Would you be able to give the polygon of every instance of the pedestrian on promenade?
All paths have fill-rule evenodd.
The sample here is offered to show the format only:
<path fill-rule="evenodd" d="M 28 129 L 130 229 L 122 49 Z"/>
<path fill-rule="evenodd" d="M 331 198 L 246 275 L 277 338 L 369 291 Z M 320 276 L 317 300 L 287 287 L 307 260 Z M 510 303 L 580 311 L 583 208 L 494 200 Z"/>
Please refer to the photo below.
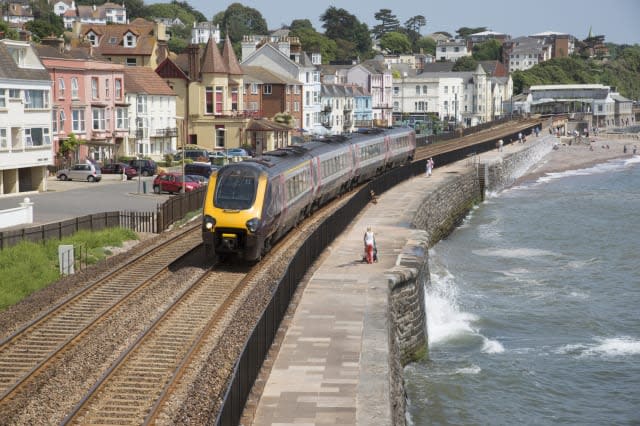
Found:
<path fill-rule="evenodd" d="M 365 253 L 364 260 L 370 264 L 377 261 L 377 248 L 374 234 L 372 230 L 371 226 L 368 226 L 366 231 L 364 235 L 364 249 Z"/>
<path fill-rule="evenodd" d="M 499 152 L 502 152 L 503 150 L 503 143 L 504 145 L 503 139 L 500 139 L 498 142 L 498 148 Z"/>
<path fill-rule="evenodd" d="M 426 166 L 426 171 L 427 177 L 429 177 L 431 176 L 434 165 L 433 159 L 431 158 L 430 157 L 427 161 Z"/>
<path fill-rule="evenodd" d="M 519 142 L 519 143 L 523 143 L 523 136 L 522 132 L 519 132 L 518 136 Z"/>

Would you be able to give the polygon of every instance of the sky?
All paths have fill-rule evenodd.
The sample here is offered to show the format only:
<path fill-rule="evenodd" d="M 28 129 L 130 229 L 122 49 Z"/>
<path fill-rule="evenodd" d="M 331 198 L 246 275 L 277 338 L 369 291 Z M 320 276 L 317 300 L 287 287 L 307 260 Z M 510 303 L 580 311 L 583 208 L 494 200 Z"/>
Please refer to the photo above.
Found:
<path fill-rule="evenodd" d="M 375 20 L 374 14 L 381 9 L 390 9 L 402 24 L 411 17 L 421 15 L 427 19 L 427 25 L 420 30 L 423 35 L 439 31 L 445 31 L 455 35 L 455 31 L 462 27 L 486 27 L 490 30 L 509 35 L 513 38 L 548 31 L 568 33 L 579 39 L 586 38 L 591 27 L 593 35 L 605 35 L 605 41 L 620 44 L 640 44 L 640 0 L 530 0 L 526 1 L 488 0 L 451 0 L 447 1 L 405 0 L 394 1 L 386 0 L 334 0 L 330 1 L 312 0 L 186 0 L 191 6 L 205 15 L 209 20 L 217 13 L 223 11 L 231 4 L 236 2 L 258 10 L 266 21 L 270 30 L 280 28 L 282 24 L 289 25 L 293 19 L 309 19 L 317 32 L 324 32 L 319 17 L 331 6 L 344 9 L 372 28 L 380 22 Z M 145 0 L 146 4 L 158 2 L 170 2 L 167 0 Z"/>

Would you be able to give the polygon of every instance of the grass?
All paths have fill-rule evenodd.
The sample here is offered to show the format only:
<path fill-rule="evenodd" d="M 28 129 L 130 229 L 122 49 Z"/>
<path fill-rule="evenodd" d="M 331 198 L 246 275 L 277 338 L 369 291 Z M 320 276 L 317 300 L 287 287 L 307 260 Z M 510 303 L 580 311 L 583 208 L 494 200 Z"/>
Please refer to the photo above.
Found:
<path fill-rule="evenodd" d="M 60 240 L 47 240 L 44 244 L 28 242 L 22 242 L 12 247 L 0 251 L 0 312 L 8 307 L 17 303 L 34 292 L 46 287 L 60 278 L 58 255 L 58 245 L 63 244 L 73 245 L 76 259 L 89 264 L 94 264 L 108 256 L 111 252 L 104 248 L 110 246 L 121 247 L 124 241 L 139 239 L 136 233 L 130 230 L 122 228 L 111 228 L 95 232 L 81 231 Z"/>

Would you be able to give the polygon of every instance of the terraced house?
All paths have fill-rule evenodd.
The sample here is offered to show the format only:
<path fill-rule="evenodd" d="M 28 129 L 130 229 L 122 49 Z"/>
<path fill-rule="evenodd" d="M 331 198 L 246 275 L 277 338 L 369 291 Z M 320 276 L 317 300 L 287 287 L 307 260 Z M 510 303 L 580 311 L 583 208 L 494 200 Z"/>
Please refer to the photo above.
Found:
<path fill-rule="evenodd" d="M 31 44 L 24 42 L 2 39 L 0 43 L 0 195 L 38 190 L 42 191 L 46 190 L 47 165 L 52 164 L 53 152 L 51 134 L 51 81 L 48 73 Z"/>

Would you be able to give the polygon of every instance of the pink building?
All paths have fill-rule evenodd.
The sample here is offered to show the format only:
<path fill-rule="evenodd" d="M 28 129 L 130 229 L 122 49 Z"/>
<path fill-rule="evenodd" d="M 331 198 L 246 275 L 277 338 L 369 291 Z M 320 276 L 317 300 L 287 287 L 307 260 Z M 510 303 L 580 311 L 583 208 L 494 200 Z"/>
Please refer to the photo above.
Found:
<path fill-rule="evenodd" d="M 37 51 L 51 78 L 53 86 L 52 95 L 52 129 L 54 153 L 59 160 L 59 145 L 73 133 L 77 138 L 85 142 L 79 146 L 72 160 L 79 161 L 90 159 L 97 161 L 113 159 L 121 146 L 125 143 L 129 133 L 128 108 L 125 99 L 124 76 L 124 66 L 92 59 L 80 49 L 74 49 L 73 53 L 64 51 L 52 46 L 40 46 Z"/>

